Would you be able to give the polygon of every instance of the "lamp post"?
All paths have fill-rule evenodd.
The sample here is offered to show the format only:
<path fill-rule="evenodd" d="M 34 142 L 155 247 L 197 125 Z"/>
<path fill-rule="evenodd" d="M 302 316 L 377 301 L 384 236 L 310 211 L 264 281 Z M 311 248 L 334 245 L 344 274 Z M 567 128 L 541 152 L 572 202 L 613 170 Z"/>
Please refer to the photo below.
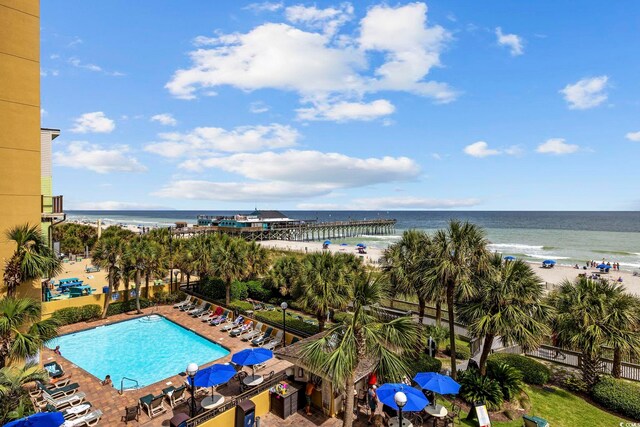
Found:
<path fill-rule="evenodd" d="M 286 309 L 288 308 L 288 304 L 286 302 L 282 302 L 280 306 L 281 306 L 283 314 L 283 347 L 286 347 Z"/>
<path fill-rule="evenodd" d="M 191 380 L 191 404 L 190 417 L 194 417 L 196 413 L 195 396 L 195 387 L 194 380 L 195 376 L 199 369 L 197 363 L 190 363 L 187 367 L 186 371 Z"/>
<path fill-rule="evenodd" d="M 402 409 L 405 405 L 407 402 L 407 398 L 406 394 L 401 391 L 397 391 L 394 396 L 394 400 L 399 409 L 399 427 L 403 427 L 402 416 Z"/>

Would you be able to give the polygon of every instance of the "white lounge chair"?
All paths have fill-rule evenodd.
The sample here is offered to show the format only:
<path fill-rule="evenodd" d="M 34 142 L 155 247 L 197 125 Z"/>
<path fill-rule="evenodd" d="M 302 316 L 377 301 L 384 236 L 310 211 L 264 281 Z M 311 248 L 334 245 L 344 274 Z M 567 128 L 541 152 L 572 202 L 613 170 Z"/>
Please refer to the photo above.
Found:
<path fill-rule="evenodd" d="M 139 402 L 140 406 L 144 409 L 147 414 L 151 419 L 158 415 L 166 412 L 166 408 L 164 407 L 163 402 L 165 395 L 161 394 L 155 397 L 151 394 L 139 398 Z"/>
<path fill-rule="evenodd" d="M 82 416 L 72 419 L 66 420 L 62 427 L 72 427 L 93 426 L 98 424 L 103 414 L 101 410 L 97 409 Z"/>
<path fill-rule="evenodd" d="M 231 337 L 236 337 L 241 335 L 244 333 L 249 331 L 253 329 L 253 321 L 246 321 L 243 325 L 228 332 Z"/>
<path fill-rule="evenodd" d="M 222 331 L 229 331 L 241 325 L 244 321 L 244 317 L 241 315 L 237 317 L 235 321 L 231 322 L 226 322 L 221 328 Z"/>
<path fill-rule="evenodd" d="M 185 300 L 184 300 L 173 305 L 173 308 L 179 308 L 190 303 L 191 301 L 192 296 L 190 295 L 188 295 Z"/>
<path fill-rule="evenodd" d="M 207 303 L 204 301 L 202 301 L 200 305 L 190 310 L 186 310 L 186 313 L 190 315 L 196 314 L 201 312 L 204 310 Z"/>
<path fill-rule="evenodd" d="M 242 341 L 249 341 L 261 335 L 262 334 L 262 330 L 263 324 L 259 322 L 254 329 L 250 332 L 241 336 Z"/>
<path fill-rule="evenodd" d="M 46 394 L 43 394 L 44 402 L 38 403 L 38 405 L 42 408 L 49 404 L 53 406 L 58 410 L 65 408 L 69 406 L 76 406 L 84 402 L 86 395 L 84 392 L 80 392 L 69 396 L 65 396 L 57 399 L 52 398 Z"/>
<path fill-rule="evenodd" d="M 275 336 L 262 345 L 262 347 L 269 350 L 273 350 L 277 347 L 282 344 L 283 333 L 280 329 Z"/>

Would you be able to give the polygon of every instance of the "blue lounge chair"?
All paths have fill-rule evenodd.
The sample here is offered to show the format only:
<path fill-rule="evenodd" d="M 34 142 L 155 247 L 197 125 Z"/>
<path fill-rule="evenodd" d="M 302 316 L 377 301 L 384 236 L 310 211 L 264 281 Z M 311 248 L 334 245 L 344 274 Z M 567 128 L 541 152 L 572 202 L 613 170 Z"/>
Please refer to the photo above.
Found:
<path fill-rule="evenodd" d="M 210 321 L 210 325 L 212 326 L 216 326 L 221 324 L 221 323 L 226 321 L 230 313 L 228 309 L 223 315 Z"/>
<path fill-rule="evenodd" d="M 232 322 L 228 322 L 223 326 L 221 328 L 222 331 L 229 331 L 241 325 L 244 321 L 244 316 L 240 315 Z"/>

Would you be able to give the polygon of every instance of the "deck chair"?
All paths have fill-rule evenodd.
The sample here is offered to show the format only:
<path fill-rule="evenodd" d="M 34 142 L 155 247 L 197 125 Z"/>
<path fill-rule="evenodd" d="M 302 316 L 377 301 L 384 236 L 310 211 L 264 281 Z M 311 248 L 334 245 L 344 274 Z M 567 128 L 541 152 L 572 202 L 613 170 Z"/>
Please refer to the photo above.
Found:
<path fill-rule="evenodd" d="M 98 424 L 103 414 L 101 410 L 96 410 L 77 418 L 70 420 L 65 421 L 64 426 L 67 427 L 74 427 L 93 426 Z"/>
<path fill-rule="evenodd" d="M 241 326 L 230 331 L 229 330 L 229 335 L 232 337 L 236 337 L 241 335 L 241 334 L 250 330 L 253 328 L 253 321 L 249 320 L 246 320 L 244 324 Z"/>
<path fill-rule="evenodd" d="M 216 326 L 221 324 L 224 322 L 226 322 L 230 315 L 230 311 L 229 310 L 225 310 L 225 311 L 222 315 L 217 318 L 213 319 L 209 322 L 211 326 Z"/>
<path fill-rule="evenodd" d="M 201 301 L 200 305 L 189 310 L 184 311 L 189 315 L 193 315 L 194 313 L 198 313 L 203 311 L 207 303 L 205 301 Z"/>
<path fill-rule="evenodd" d="M 273 350 L 282 345 L 282 331 L 278 331 L 278 332 L 275 337 L 269 340 L 269 341 L 262 345 L 262 347 L 269 350 Z"/>
<path fill-rule="evenodd" d="M 68 420 L 77 418 L 86 414 L 92 410 L 92 406 L 90 402 L 85 402 L 82 404 L 72 408 L 68 408 L 64 410 L 60 411 L 65 419 Z M 57 412 L 56 408 L 48 403 L 43 410 L 49 412 Z"/>
<path fill-rule="evenodd" d="M 290 344 L 291 345 L 301 340 L 297 337 L 293 337 L 293 338 Z"/>
<path fill-rule="evenodd" d="M 180 307 L 180 311 L 188 311 L 193 309 L 197 307 L 198 301 L 197 299 L 192 299 L 190 302 Z"/>
<path fill-rule="evenodd" d="M 184 385 L 177 388 L 172 386 L 167 388 L 163 389 L 163 394 L 166 398 L 172 408 L 174 408 L 182 402 L 186 401 L 186 386 Z"/>
<path fill-rule="evenodd" d="M 209 322 L 214 319 L 220 316 L 221 316 L 224 311 L 224 309 L 222 307 L 218 306 L 215 311 L 214 311 L 207 316 L 203 316 L 202 321 L 203 322 Z"/>
<path fill-rule="evenodd" d="M 250 341 L 255 338 L 256 338 L 262 334 L 262 331 L 263 323 L 259 322 L 254 329 L 250 332 L 241 336 L 242 341 Z"/>
<path fill-rule="evenodd" d="M 125 407 L 125 415 L 122 416 L 121 421 L 125 422 L 126 425 L 129 421 L 139 421 L 140 407 L 138 406 L 128 406 L 130 407 Z"/>
<path fill-rule="evenodd" d="M 166 408 L 164 407 L 163 402 L 165 395 L 161 393 L 157 397 L 152 394 L 147 395 L 140 398 L 139 401 L 141 408 L 145 410 L 147 414 L 151 419 L 158 415 L 166 412 Z"/>
<path fill-rule="evenodd" d="M 211 304 L 209 303 L 205 303 L 204 307 L 198 308 L 200 309 L 192 310 L 190 313 L 192 317 L 196 318 L 200 316 L 202 314 L 209 311 L 209 309 L 211 306 Z"/>
<path fill-rule="evenodd" d="M 202 312 L 197 315 L 193 316 L 196 318 L 202 318 L 210 316 L 213 312 L 213 308 L 212 304 L 208 304 L 208 306 L 205 311 Z"/>
<path fill-rule="evenodd" d="M 41 382 L 37 382 L 37 386 L 39 389 L 42 395 L 47 395 L 54 399 L 56 399 L 65 396 L 69 396 L 75 394 L 78 390 L 80 384 L 76 383 L 57 388 L 47 389 Z"/>
<path fill-rule="evenodd" d="M 38 404 L 41 408 L 49 404 L 53 406 L 58 411 L 62 409 L 66 408 L 70 406 L 75 406 L 79 405 L 85 401 L 86 395 L 84 392 L 80 392 L 67 396 L 65 396 L 55 399 L 48 395 L 43 392 L 42 396 L 44 400 L 43 404 Z"/>
<path fill-rule="evenodd" d="M 273 331 L 273 327 L 268 327 L 262 335 L 255 338 L 250 343 L 254 346 L 259 346 L 263 344 L 271 335 Z"/>
<path fill-rule="evenodd" d="M 64 372 L 62 368 L 58 363 L 54 361 L 54 362 L 47 363 L 43 365 L 44 369 L 48 372 L 50 377 L 52 377 L 56 378 L 64 375 Z"/>
<path fill-rule="evenodd" d="M 241 325 L 244 321 L 244 317 L 240 314 L 234 321 L 230 323 L 226 323 L 226 324 L 222 326 L 221 331 L 229 331 Z"/>
<path fill-rule="evenodd" d="M 190 303 L 191 301 L 192 296 L 191 295 L 187 295 L 186 299 L 173 305 L 173 308 L 179 308 Z"/>

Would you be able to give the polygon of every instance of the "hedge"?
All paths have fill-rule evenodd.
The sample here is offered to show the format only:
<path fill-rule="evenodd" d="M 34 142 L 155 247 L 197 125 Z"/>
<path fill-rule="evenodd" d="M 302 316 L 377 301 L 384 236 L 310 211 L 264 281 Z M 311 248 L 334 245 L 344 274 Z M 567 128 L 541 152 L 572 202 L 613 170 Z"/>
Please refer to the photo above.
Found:
<path fill-rule="evenodd" d="M 101 306 L 94 304 L 77 307 L 71 307 L 59 309 L 52 313 L 52 317 L 58 321 L 61 326 L 80 322 L 84 322 L 97 319 L 100 317 L 102 310 Z"/>
<path fill-rule="evenodd" d="M 440 372 L 442 367 L 442 361 L 436 358 L 430 356 L 424 353 L 420 353 L 416 358 L 412 358 L 410 362 L 410 368 L 412 375 L 414 375 L 420 372 Z"/>
<path fill-rule="evenodd" d="M 457 342 L 456 349 L 456 359 L 461 360 L 467 360 L 471 358 L 471 354 L 468 345 L 463 345 L 461 346 L 459 342 Z M 448 343 L 445 350 L 445 354 L 450 355 L 451 355 L 450 343 L 449 345 Z"/>
<path fill-rule="evenodd" d="M 287 328 L 295 329 L 296 330 L 307 333 L 311 335 L 318 333 L 318 325 L 309 324 L 299 319 L 295 319 L 287 315 L 286 320 L 286 324 Z M 274 311 L 258 311 L 254 313 L 254 317 L 258 320 L 263 320 L 268 321 L 277 325 L 282 325 L 282 310 L 276 310 Z"/>
<path fill-rule="evenodd" d="M 111 303 L 108 308 L 107 312 L 107 316 L 110 316 L 136 310 L 136 299 L 131 299 L 127 301 Z M 148 308 L 154 304 L 150 301 L 144 298 L 140 298 L 140 308 Z"/>
<path fill-rule="evenodd" d="M 640 420 L 640 386 L 623 380 L 610 377 L 604 377 L 593 387 L 592 395 L 593 399 L 604 407 L 620 414 L 636 420 Z"/>
<path fill-rule="evenodd" d="M 501 363 L 504 363 L 518 369 L 523 375 L 523 381 L 529 384 L 542 385 L 548 382 L 551 374 L 550 370 L 545 365 L 526 356 L 516 354 L 502 353 L 496 353 L 489 356 L 487 363 L 488 365 L 497 365 Z"/>

